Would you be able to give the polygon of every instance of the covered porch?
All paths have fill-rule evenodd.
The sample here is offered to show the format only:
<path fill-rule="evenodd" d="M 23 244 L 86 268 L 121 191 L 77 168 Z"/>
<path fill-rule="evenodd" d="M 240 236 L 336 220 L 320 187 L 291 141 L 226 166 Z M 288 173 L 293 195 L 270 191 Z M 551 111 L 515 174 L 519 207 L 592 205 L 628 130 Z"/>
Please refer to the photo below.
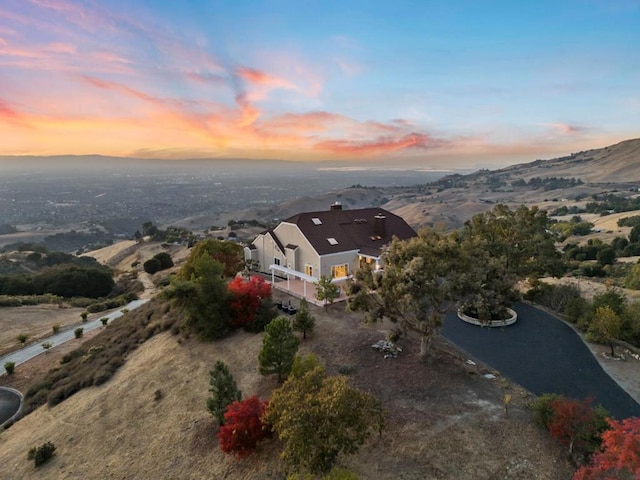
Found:
<path fill-rule="evenodd" d="M 278 265 L 273 264 L 268 267 L 271 272 L 271 283 L 274 288 L 287 293 L 298 298 L 304 298 L 309 302 L 322 307 L 324 303 L 316 298 L 316 288 L 315 283 L 320 279 L 295 270 Z M 349 277 L 344 277 L 331 280 L 340 288 L 340 294 L 333 302 L 345 301 L 347 297 L 345 291 L 344 284 Z M 280 276 L 275 276 L 277 272 Z M 287 278 L 280 278 L 283 276 Z"/>

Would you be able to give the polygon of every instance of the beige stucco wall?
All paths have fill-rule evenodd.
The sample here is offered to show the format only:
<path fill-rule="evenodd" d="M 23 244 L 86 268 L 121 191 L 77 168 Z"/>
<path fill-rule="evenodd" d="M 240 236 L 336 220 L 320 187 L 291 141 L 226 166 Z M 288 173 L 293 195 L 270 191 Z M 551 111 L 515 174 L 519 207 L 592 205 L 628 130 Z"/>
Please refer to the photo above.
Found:
<path fill-rule="evenodd" d="M 274 258 L 279 258 L 282 264 L 286 263 L 285 257 L 276 244 L 271 236 L 267 234 L 261 234 L 254 240 L 253 244 L 256 248 L 257 253 L 254 259 L 258 261 L 259 265 L 258 270 L 263 272 L 267 272 L 270 265 L 274 263 Z"/>
<path fill-rule="evenodd" d="M 331 270 L 332 266 L 337 265 L 348 264 L 348 274 L 352 275 L 359 266 L 358 254 L 356 250 L 351 252 L 344 252 L 333 254 L 325 255 L 319 258 L 321 259 L 320 275 L 315 276 L 325 275 L 331 278 Z"/>
<path fill-rule="evenodd" d="M 282 264 L 288 268 L 292 268 L 304 273 L 305 269 L 305 265 L 311 265 L 313 268 L 313 275 L 319 278 L 320 263 L 319 256 L 296 225 L 283 222 L 274 229 L 274 232 L 281 241 L 283 245 L 291 244 L 299 247 L 297 251 L 296 259 L 290 258 Z"/>
<path fill-rule="evenodd" d="M 296 251 L 285 248 L 285 255 L 281 252 L 270 235 L 259 235 L 253 243 L 257 249 L 256 260 L 260 263 L 259 271 L 268 271 L 269 265 L 274 264 L 274 258 L 279 258 L 281 265 L 304 273 L 306 264 L 313 268 L 313 276 L 319 279 L 322 274 L 331 277 L 332 266 L 345 264 L 349 265 L 348 274 L 352 275 L 359 266 L 358 251 L 344 252 L 325 255 L 320 257 L 296 225 L 283 222 L 274 229 L 275 234 L 284 246 L 289 244 L 299 246 Z"/>

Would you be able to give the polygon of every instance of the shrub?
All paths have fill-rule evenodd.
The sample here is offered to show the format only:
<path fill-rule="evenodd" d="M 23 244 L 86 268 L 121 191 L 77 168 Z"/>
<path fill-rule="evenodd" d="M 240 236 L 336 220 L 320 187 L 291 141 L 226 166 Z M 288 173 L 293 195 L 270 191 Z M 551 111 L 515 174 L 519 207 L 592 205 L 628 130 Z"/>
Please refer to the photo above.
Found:
<path fill-rule="evenodd" d="M 220 428 L 218 435 L 221 450 L 226 453 L 235 453 L 239 457 L 244 457 L 251 453 L 256 448 L 259 441 L 269 436 L 271 432 L 269 427 L 262 420 L 267 405 L 267 401 L 260 401 L 257 396 L 253 396 L 241 401 L 235 401 L 228 406 L 224 416 L 225 425 Z"/>
<path fill-rule="evenodd" d="M 109 318 L 107 317 L 103 317 L 99 320 L 101 321 L 103 326 L 106 326 L 109 320 Z"/>
<path fill-rule="evenodd" d="M 59 332 L 61 328 L 61 326 L 60 324 L 56 324 L 52 326 L 52 330 L 54 334 L 60 333 Z"/>
<path fill-rule="evenodd" d="M 83 322 L 86 322 L 88 317 L 88 311 L 85 311 L 80 314 Z"/>
<path fill-rule="evenodd" d="M 11 361 L 9 361 L 4 364 L 4 367 L 8 375 L 12 375 L 14 373 L 15 369 L 15 362 Z"/>
<path fill-rule="evenodd" d="M 36 447 L 31 448 L 28 453 L 28 460 L 34 460 L 35 467 L 39 467 L 48 461 L 52 458 L 56 449 L 53 443 L 47 442 L 36 449 Z"/>
<path fill-rule="evenodd" d="M 20 344 L 21 343 L 23 345 L 25 344 L 28 338 L 28 335 L 24 334 L 21 334 L 16 337 Z"/>
<path fill-rule="evenodd" d="M 46 351 L 47 351 L 52 347 L 52 343 L 49 342 L 45 342 L 41 344 L 42 348 Z"/>
<path fill-rule="evenodd" d="M 598 449 L 601 441 L 600 436 L 608 427 L 606 419 L 610 414 L 601 406 L 592 407 L 592 398 L 581 400 L 568 399 L 561 395 L 551 394 L 545 394 L 533 402 L 534 419 L 537 424 L 548 429 L 552 436 L 560 441 L 560 443 L 568 447 L 570 454 L 574 454 L 577 449 L 582 451 L 578 453 L 592 453 Z"/>
<path fill-rule="evenodd" d="M 157 389 L 154 393 L 154 401 L 156 401 L 156 402 L 160 400 L 164 397 L 163 391 L 161 389 Z"/>
<path fill-rule="evenodd" d="M 81 327 L 77 328 L 74 331 L 75 338 L 79 339 L 80 338 L 83 336 L 83 328 Z"/>
<path fill-rule="evenodd" d="M 602 434 L 602 449 L 591 457 L 590 464 L 581 467 L 574 475 L 574 480 L 623 479 L 640 478 L 640 418 L 634 417 L 620 421 L 608 420 L 610 428 Z"/>
<path fill-rule="evenodd" d="M 153 274 L 161 270 L 161 264 L 159 260 L 155 258 L 152 258 L 144 262 L 143 267 L 144 271 L 150 274 Z"/>
<path fill-rule="evenodd" d="M 561 396 L 557 394 L 544 394 L 532 402 L 530 406 L 533 412 L 534 422 L 539 426 L 548 429 L 553 415 L 553 409 L 551 404 Z"/>

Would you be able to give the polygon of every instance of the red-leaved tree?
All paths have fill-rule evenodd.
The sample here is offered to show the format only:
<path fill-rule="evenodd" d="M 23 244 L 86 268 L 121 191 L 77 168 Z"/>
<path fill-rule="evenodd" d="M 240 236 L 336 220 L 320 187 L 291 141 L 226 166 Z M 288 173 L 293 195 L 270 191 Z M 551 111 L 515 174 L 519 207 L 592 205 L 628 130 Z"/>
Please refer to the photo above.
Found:
<path fill-rule="evenodd" d="M 581 467 L 574 475 L 573 480 L 589 480 L 640 479 L 640 417 L 631 417 L 622 421 L 608 420 L 610 428 L 602 434 L 602 446 L 601 451 L 594 454 L 589 465 Z"/>
<path fill-rule="evenodd" d="M 569 452 L 572 453 L 576 445 L 586 443 L 590 438 L 598 434 L 598 428 L 596 424 L 596 413 L 591 404 L 593 399 L 575 400 L 561 397 L 552 401 L 550 405 L 553 410 L 553 415 L 549 423 L 549 430 L 552 436 L 556 438 L 564 445 L 569 447 Z"/>
<path fill-rule="evenodd" d="M 262 418 L 264 414 L 268 401 L 261 401 L 257 396 L 253 396 L 241 401 L 236 401 L 229 405 L 224 415 L 225 423 L 220 429 L 217 435 L 221 450 L 226 453 L 234 453 L 240 457 L 244 457 L 251 453 L 257 446 L 257 442 L 271 435 L 271 430 L 269 426 L 263 422 Z"/>
<path fill-rule="evenodd" d="M 237 276 L 228 284 L 228 290 L 233 295 L 229 305 L 232 315 L 232 326 L 237 327 L 244 327 L 254 322 L 258 316 L 262 303 L 266 300 L 270 300 L 271 296 L 271 285 L 261 277 L 253 276 L 248 280 L 244 279 L 243 277 Z"/>

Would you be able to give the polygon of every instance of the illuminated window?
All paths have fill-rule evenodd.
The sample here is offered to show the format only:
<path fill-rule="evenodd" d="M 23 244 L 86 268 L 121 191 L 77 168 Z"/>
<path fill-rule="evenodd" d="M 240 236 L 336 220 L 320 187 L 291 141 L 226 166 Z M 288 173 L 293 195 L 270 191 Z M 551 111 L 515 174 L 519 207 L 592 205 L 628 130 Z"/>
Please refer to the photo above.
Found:
<path fill-rule="evenodd" d="M 343 264 L 341 265 L 335 265 L 331 267 L 331 274 L 332 278 L 340 278 L 347 277 L 348 275 L 348 264 Z"/>
<path fill-rule="evenodd" d="M 306 266 L 305 264 L 305 274 L 309 276 L 313 276 L 313 268 L 312 266 L 307 264 Z"/>

